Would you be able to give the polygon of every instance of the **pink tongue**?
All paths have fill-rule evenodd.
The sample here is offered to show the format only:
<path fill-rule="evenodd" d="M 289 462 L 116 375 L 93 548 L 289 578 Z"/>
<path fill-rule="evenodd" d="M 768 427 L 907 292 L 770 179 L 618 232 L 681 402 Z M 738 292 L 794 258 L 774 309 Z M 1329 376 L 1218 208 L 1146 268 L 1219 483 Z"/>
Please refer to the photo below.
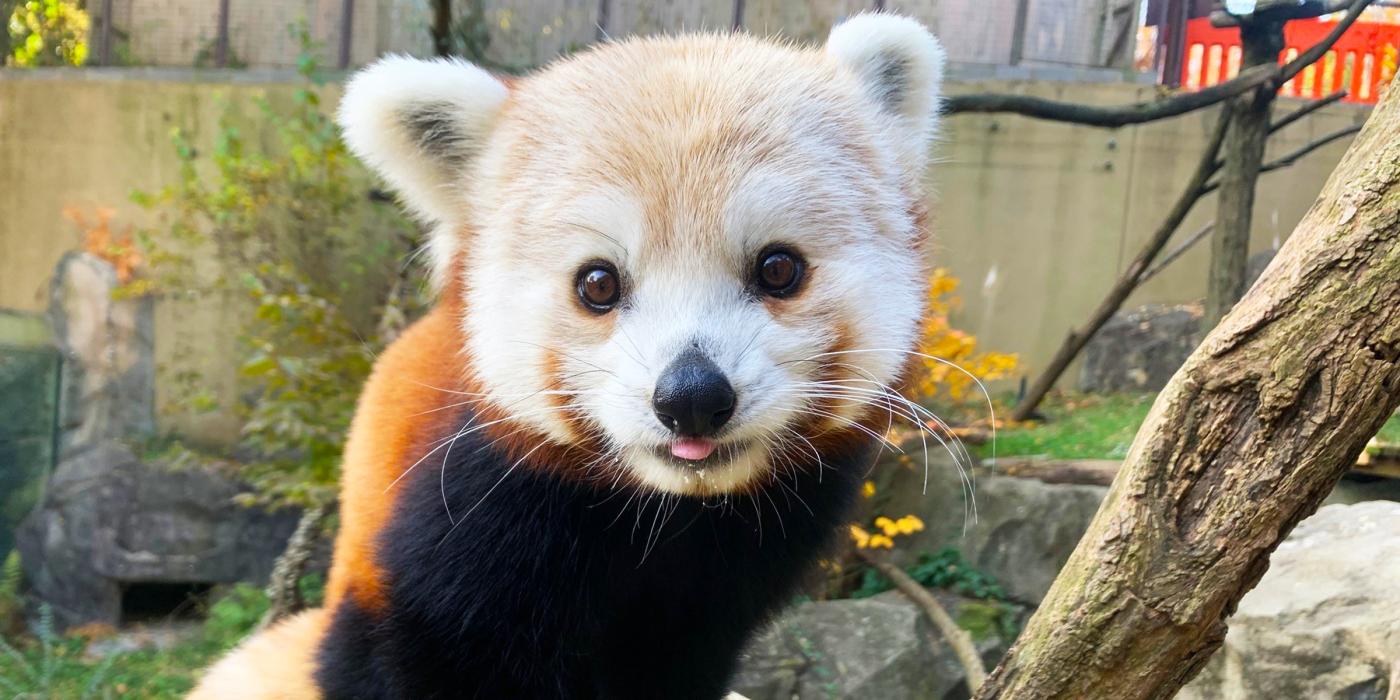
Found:
<path fill-rule="evenodd" d="M 714 441 L 704 438 L 679 438 L 671 444 L 671 453 L 677 458 L 694 461 L 703 460 L 715 451 L 716 445 Z"/>

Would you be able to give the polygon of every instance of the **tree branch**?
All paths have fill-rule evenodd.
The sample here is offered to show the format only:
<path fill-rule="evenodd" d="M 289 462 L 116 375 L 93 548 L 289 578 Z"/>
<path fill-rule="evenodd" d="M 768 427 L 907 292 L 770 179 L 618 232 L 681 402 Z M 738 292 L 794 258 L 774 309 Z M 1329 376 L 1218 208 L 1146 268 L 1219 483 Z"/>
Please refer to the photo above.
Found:
<path fill-rule="evenodd" d="M 1309 211 L 1256 284 L 1192 354 L 1155 401 L 1095 519 L 1010 652 L 976 695 L 979 700 L 998 698 L 1152 700 L 1170 698 L 1203 668 L 1225 639 L 1228 617 L 1268 568 L 1269 556 L 1298 521 L 1313 512 L 1400 403 L 1400 220 L 1394 215 L 1400 184 L 1400 92 L 1389 91 Z"/>
<path fill-rule="evenodd" d="M 263 629 L 303 609 L 305 604 L 300 592 L 299 583 L 319 539 L 324 521 L 334 509 L 334 502 L 309 506 L 303 513 L 283 552 L 277 559 L 267 587 L 267 594 L 270 601 L 269 608 L 259 623 L 258 629 Z"/>
<path fill-rule="evenodd" d="M 1195 245 L 1206 238 L 1214 230 L 1215 222 L 1211 220 L 1179 245 L 1170 251 L 1159 261 L 1144 273 L 1139 282 L 1139 287 L 1155 276 Z"/>
<path fill-rule="evenodd" d="M 1355 134 L 1361 131 L 1363 125 L 1352 125 L 1338 130 L 1328 134 L 1272 161 L 1266 162 L 1260 166 L 1259 173 L 1261 174 L 1290 166 L 1305 156 L 1333 142 Z M 1219 181 L 1209 183 L 1202 188 L 1201 195 L 1209 194 L 1219 188 Z"/>
<path fill-rule="evenodd" d="M 1323 40 L 1301 53 L 1293 60 L 1283 66 L 1277 79 L 1276 89 L 1299 74 L 1310 65 L 1321 59 L 1360 16 L 1367 6 L 1371 4 L 1372 0 L 1353 0 L 1347 14 L 1343 18 Z"/>
<path fill-rule="evenodd" d="M 1258 66 L 1242 71 L 1232 79 L 1194 92 L 1178 93 L 1166 98 L 1124 106 L 1102 107 L 1046 99 L 1032 96 L 998 93 L 955 95 L 944 100 L 942 112 L 946 115 L 969 113 L 1008 113 L 1053 121 L 1098 127 L 1113 128 L 1159 120 L 1180 115 L 1216 104 L 1258 88 L 1277 90 L 1286 82 L 1322 57 L 1356 20 L 1372 0 L 1353 0 L 1348 13 L 1322 41 L 1302 53 L 1285 65 Z"/>
<path fill-rule="evenodd" d="M 968 632 L 960 627 L 932 594 L 910 576 L 896 566 L 865 549 L 855 549 L 857 556 L 892 582 L 898 590 L 918 606 L 939 631 L 952 649 L 965 673 L 969 690 L 976 693 L 986 678 L 986 672 L 974 642 Z"/>
<path fill-rule="evenodd" d="M 1101 107 L 1014 94 L 979 94 L 950 96 L 944 102 L 943 113 L 948 115 L 966 113 L 1012 113 L 1029 117 L 1083 125 L 1112 128 L 1164 119 L 1207 107 L 1265 85 L 1271 85 L 1280 72 L 1279 66 L 1259 66 L 1242 72 L 1231 80 L 1194 92 L 1178 93 L 1163 99 L 1115 107 Z"/>
<path fill-rule="evenodd" d="M 1270 125 L 1269 130 L 1270 135 L 1277 132 L 1308 115 L 1326 106 L 1345 98 L 1348 93 L 1344 90 L 1338 90 L 1330 95 L 1308 103 L 1279 119 Z"/>
<path fill-rule="evenodd" d="M 1141 283 L 1143 274 L 1203 194 L 1208 180 L 1217 170 L 1216 158 L 1228 129 L 1231 111 L 1223 109 L 1210 141 L 1191 179 L 1166 217 L 1126 269 L 1082 328 L 1072 330 L 1045 370 L 1039 375 L 1026 395 L 1012 413 L 1012 421 L 1027 421 L 1056 382 L 1093 336 L 1121 307 L 1123 303 Z"/>

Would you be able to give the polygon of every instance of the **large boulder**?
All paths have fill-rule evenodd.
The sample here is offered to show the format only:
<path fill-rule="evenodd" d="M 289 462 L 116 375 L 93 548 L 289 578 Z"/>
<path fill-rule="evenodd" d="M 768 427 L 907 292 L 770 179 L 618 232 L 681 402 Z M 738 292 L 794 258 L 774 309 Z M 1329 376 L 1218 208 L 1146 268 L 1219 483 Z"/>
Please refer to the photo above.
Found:
<path fill-rule="evenodd" d="M 1081 391 L 1099 393 L 1160 391 L 1182 365 L 1203 337 L 1201 326 L 1203 311 L 1199 304 L 1180 305 L 1150 305 L 1116 314 L 1096 333 L 1085 349 L 1079 387 Z"/>
<path fill-rule="evenodd" d="M 753 641 L 744 655 L 732 688 L 752 700 L 839 700 L 844 699 L 937 700 L 967 697 L 965 674 L 951 650 L 915 605 L 900 593 L 891 591 L 868 599 L 813 602 L 802 604 L 789 611 Z M 988 604 L 936 592 L 936 596 L 955 618 L 979 617 Z M 1010 640 L 1003 640 L 992 631 L 973 636 L 988 668 L 1001 656 Z"/>
<path fill-rule="evenodd" d="M 119 279 L 113 265 L 88 253 L 70 252 L 61 259 L 51 280 L 49 314 L 57 346 L 64 358 L 59 407 L 59 445 L 60 459 L 108 441 L 153 433 L 155 417 L 154 313 L 151 299 L 118 299 Z"/>
<path fill-rule="evenodd" d="M 1285 698 L 1333 698 L 1349 700 L 1384 700 L 1400 690 L 1389 687 L 1400 662 L 1400 525 L 1400 503 L 1380 502 L 1327 506 L 1299 524 L 1271 557 L 1269 569 L 1257 586 L 1244 597 L 1230 620 L 1225 644 L 1200 675 L 1177 696 L 1181 700 L 1275 700 Z"/>
<path fill-rule="evenodd" d="M 34 597 L 50 606 L 59 624 L 69 626 L 95 622 L 118 625 L 134 612 L 150 614 L 151 598 L 204 590 L 213 585 L 240 582 L 265 582 L 298 521 L 299 514 L 290 508 L 274 512 L 236 505 L 235 497 L 246 490 L 237 482 L 212 469 L 144 463 L 119 443 L 107 441 L 66 458 L 53 473 L 41 505 L 27 517 L 16 534 L 25 574 Z"/>

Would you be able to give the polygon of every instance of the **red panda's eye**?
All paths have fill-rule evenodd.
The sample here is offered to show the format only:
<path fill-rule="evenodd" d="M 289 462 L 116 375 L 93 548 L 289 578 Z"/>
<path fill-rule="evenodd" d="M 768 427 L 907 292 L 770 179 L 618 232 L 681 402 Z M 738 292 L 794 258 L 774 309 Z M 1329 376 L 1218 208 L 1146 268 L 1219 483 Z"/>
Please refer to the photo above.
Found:
<path fill-rule="evenodd" d="M 577 289 L 580 299 L 588 309 L 597 313 L 604 313 L 610 310 L 619 300 L 621 293 L 621 287 L 615 268 L 605 263 L 591 263 L 580 270 L 577 280 Z"/>
<path fill-rule="evenodd" d="M 760 290 L 769 296 L 784 297 L 795 293 L 801 284 L 806 264 L 795 252 L 780 248 L 766 250 L 760 255 L 756 272 L 756 283 Z"/>

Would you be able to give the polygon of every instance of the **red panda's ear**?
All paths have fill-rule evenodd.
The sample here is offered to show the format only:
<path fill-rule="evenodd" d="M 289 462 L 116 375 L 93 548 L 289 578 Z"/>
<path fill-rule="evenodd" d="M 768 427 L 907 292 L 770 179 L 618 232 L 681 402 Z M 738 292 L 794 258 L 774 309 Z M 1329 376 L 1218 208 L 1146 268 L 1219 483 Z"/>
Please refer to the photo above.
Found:
<path fill-rule="evenodd" d="M 945 59 L 945 53 L 937 39 L 917 20 L 890 14 L 869 13 L 858 15 L 833 28 L 826 46 L 826 52 L 854 74 L 869 96 L 889 119 L 889 136 L 905 165 L 917 178 L 926 163 L 929 144 L 936 131 Z"/>
<path fill-rule="evenodd" d="M 474 65 L 454 59 L 421 60 L 403 56 L 387 56 L 356 74 L 348 83 L 337 115 L 348 146 L 358 157 L 387 180 L 404 204 L 434 230 L 430 247 L 437 281 L 442 282 L 446 263 L 451 260 L 457 228 L 462 223 L 466 167 L 489 136 L 509 92 L 504 83 Z"/>

